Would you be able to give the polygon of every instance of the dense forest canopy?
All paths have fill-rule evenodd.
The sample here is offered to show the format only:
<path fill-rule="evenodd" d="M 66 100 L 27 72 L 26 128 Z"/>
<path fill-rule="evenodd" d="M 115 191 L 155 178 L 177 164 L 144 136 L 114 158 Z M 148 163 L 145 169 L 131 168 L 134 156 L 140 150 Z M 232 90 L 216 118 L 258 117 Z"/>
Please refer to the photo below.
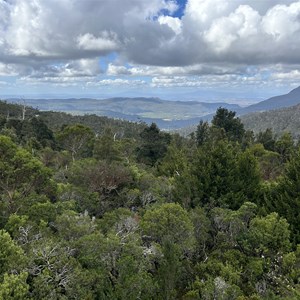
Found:
<path fill-rule="evenodd" d="M 0 112 L 0 299 L 196 299 L 219 300 L 300 299 L 300 255 L 300 148 L 288 132 L 276 139 L 271 128 L 255 136 L 253 132 L 245 130 L 241 121 L 233 112 L 223 108 L 218 109 L 211 123 L 200 122 L 196 131 L 188 138 L 162 131 L 154 124 L 149 126 L 94 116 L 73 117 L 69 115 L 51 112 L 43 113 L 29 109 L 22 115 L 22 106 L 8 106 L 1 102 Z"/>

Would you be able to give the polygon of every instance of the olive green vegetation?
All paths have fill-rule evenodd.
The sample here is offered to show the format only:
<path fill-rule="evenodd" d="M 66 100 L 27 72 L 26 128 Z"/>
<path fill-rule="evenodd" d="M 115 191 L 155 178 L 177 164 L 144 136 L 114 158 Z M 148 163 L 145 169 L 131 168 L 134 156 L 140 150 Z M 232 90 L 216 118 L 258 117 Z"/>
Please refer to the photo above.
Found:
<path fill-rule="evenodd" d="M 68 115 L 62 123 L 62 114 L 49 113 L 46 118 L 36 110 L 33 114 L 1 116 L 0 131 L 0 299 L 156 299 L 259 300 L 300 299 L 300 217 L 300 150 L 288 133 L 276 140 L 271 129 L 256 136 L 245 128 L 234 112 L 219 108 L 211 124 L 200 122 L 196 132 L 187 138 L 162 132 L 154 123 L 150 126 L 106 119 L 106 123 L 89 115 L 79 120 Z M 98 120 L 97 129 L 88 125 L 88 120 Z"/>
<path fill-rule="evenodd" d="M 246 129 L 252 129 L 256 134 L 269 128 L 271 128 L 274 133 L 279 136 L 286 132 L 290 132 L 293 137 L 299 139 L 300 119 L 300 104 L 296 104 L 298 105 L 280 108 L 259 112 L 250 113 L 241 117 Z"/>

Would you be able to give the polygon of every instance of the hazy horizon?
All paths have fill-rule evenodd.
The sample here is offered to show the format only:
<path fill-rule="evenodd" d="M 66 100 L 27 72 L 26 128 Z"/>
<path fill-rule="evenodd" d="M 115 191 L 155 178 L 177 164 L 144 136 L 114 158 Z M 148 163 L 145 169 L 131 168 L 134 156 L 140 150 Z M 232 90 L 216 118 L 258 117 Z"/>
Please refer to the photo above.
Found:
<path fill-rule="evenodd" d="M 6 100 L 14 98 L 18 98 L 22 101 L 28 99 L 68 99 L 72 98 L 77 99 L 88 98 L 100 100 L 112 98 L 116 98 L 120 97 L 127 98 L 158 98 L 162 100 L 173 101 L 184 101 L 189 102 L 194 101 L 211 103 L 222 102 L 226 103 L 237 104 L 241 106 L 246 106 L 260 102 L 272 97 L 285 94 L 291 91 L 289 90 L 283 89 L 281 93 L 281 89 L 277 91 L 270 91 L 266 93 L 259 93 L 251 96 L 254 98 L 247 98 L 243 97 L 243 95 L 236 93 L 237 98 L 231 97 L 230 92 L 218 94 L 217 92 L 195 93 L 192 92 L 179 94 L 170 94 L 172 93 L 164 94 L 136 94 L 126 93 L 106 94 L 90 93 L 81 94 L 75 93 L 67 93 L 57 94 L 53 93 L 29 94 L 6 94 L 0 95 L 0 100 Z"/>

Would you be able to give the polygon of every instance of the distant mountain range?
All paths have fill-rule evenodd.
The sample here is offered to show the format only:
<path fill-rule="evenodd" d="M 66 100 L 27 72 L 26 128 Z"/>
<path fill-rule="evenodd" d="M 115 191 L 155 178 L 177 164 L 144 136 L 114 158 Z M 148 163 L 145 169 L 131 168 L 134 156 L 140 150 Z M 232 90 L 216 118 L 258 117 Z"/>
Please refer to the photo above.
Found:
<path fill-rule="evenodd" d="M 270 98 L 266 100 L 253 105 L 249 106 L 245 108 L 241 111 L 239 113 L 244 124 L 246 129 L 252 130 L 256 133 L 264 131 L 268 128 L 272 128 L 273 132 L 278 135 L 280 135 L 284 132 L 290 132 L 293 136 L 293 137 L 298 139 L 300 135 L 300 87 L 297 87 L 287 94 L 274 97 Z"/>
<path fill-rule="evenodd" d="M 136 122 L 142 121 L 148 123 L 155 122 L 161 129 L 173 129 L 187 126 L 198 123 L 201 118 L 206 118 L 215 113 L 216 109 L 221 106 L 235 111 L 240 109 L 240 105 L 224 103 L 210 103 L 191 101 L 187 102 L 179 101 L 172 101 L 162 100 L 158 98 L 120 98 L 98 99 L 83 98 L 77 99 L 73 98 L 67 99 L 25 99 L 26 105 L 34 107 L 42 111 L 59 111 L 69 113 L 75 115 L 94 114 L 102 116 L 107 116 L 113 118 L 118 118 Z M 21 99 L 13 98 L 4 100 L 14 103 L 22 103 Z"/>
<path fill-rule="evenodd" d="M 300 87 L 297 87 L 287 94 L 273 97 L 255 104 L 249 106 L 240 110 L 239 113 L 241 114 L 245 114 L 253 112 L 258 112 L 272 110 L 296 105 L 300 103 Z"/>
<path fill-rule="evenodd" d="M 295 105 L 300 104 L 300 86 L 285 95 L 277 96 L 243 108 L 235 104 L 221 103 L 212 103 L 192 101 L 172 101 L 162 100 L 158 98 L 146 98 L 142 97 L 136 98 L 125 98 L 120 97 L 116 98 L 102 99 L 81 98 L 57 99 L 25 99 L 26 105 L 36 108 L 42 111 L 59 111 L 79 115 L 92 114 L 114 118 L 124 119 L 129 121 L 140 122 L 140 121 L 148 123 L 154 122 L 162 129 L 172 130 L 185 127 L 192 126 L 199 123 L 200 119 L 205 120 L 210 120 L 214 114 L 217 108 L 222 107 L 235 111 L 240 116 L 254 112 L 262 112 Z M 23 103 L 17 98 L 9 98 L 5 101 L 15 103 Z"/>

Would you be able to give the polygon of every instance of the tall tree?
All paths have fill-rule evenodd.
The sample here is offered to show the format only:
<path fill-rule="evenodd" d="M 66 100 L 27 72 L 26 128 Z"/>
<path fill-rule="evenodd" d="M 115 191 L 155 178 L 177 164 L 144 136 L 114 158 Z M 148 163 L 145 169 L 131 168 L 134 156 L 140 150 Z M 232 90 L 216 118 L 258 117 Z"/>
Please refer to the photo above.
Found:
<path fill-rule="evenodd" d="M 241 121 L 237 116 L 236 118 L 236 112 L 231 111 L 225 108 L 219 107 L 221 108 L 218 108 L 214 117 L 213 118 L 212 123 L 215 127 L 224 129 L 228 138 L 231 140 L 236 141 L 241 141 L 245 132 L 244 126 Z"/>
<path fill-rule="evenodd" d="M 167 151 L 167 147 L 171 141 L 170 134 L 161 132 L 155 123 L 152 123 L 151 125 L 143 130 L 140 136 L 142 141 L 141 146 L 137 150 L 137 155 L 138 161 L 146 164 L 152 166 L 154 166 L 156 162 L 160 159 L 162 159 Z"/>
<path fill-rule="evenodd" d="M 291 134 L 286 132 L 275 142 L 275 151 L 279 153 L 281 158 L 281 161 L 284 163 L 288 161 L 291 157 L 295 149 L 294 142 Z"/>
<path fill-rule="evenodd" d="M 198 146 L 200 146 L 204 144 L 209 138 L 209 125 L 207 121 L 205 122 L 202 120 L 201 119 L 197 127 L 196 134 L 196 141 Z"/>
<path fill-rule="evenodd" d="M 287 165 L 284 175 L 278 181 L 276 185 L 271 187 L 266 196 L 266 204 L 268 211 L 276 211 L 282 216 L 286 218 L 290 225 L 292 230 L 292 237 L 295 244 L 300 243 L 300 221 L 299 223 L 300 215 L 300 151 L 298 150 Z"/>

